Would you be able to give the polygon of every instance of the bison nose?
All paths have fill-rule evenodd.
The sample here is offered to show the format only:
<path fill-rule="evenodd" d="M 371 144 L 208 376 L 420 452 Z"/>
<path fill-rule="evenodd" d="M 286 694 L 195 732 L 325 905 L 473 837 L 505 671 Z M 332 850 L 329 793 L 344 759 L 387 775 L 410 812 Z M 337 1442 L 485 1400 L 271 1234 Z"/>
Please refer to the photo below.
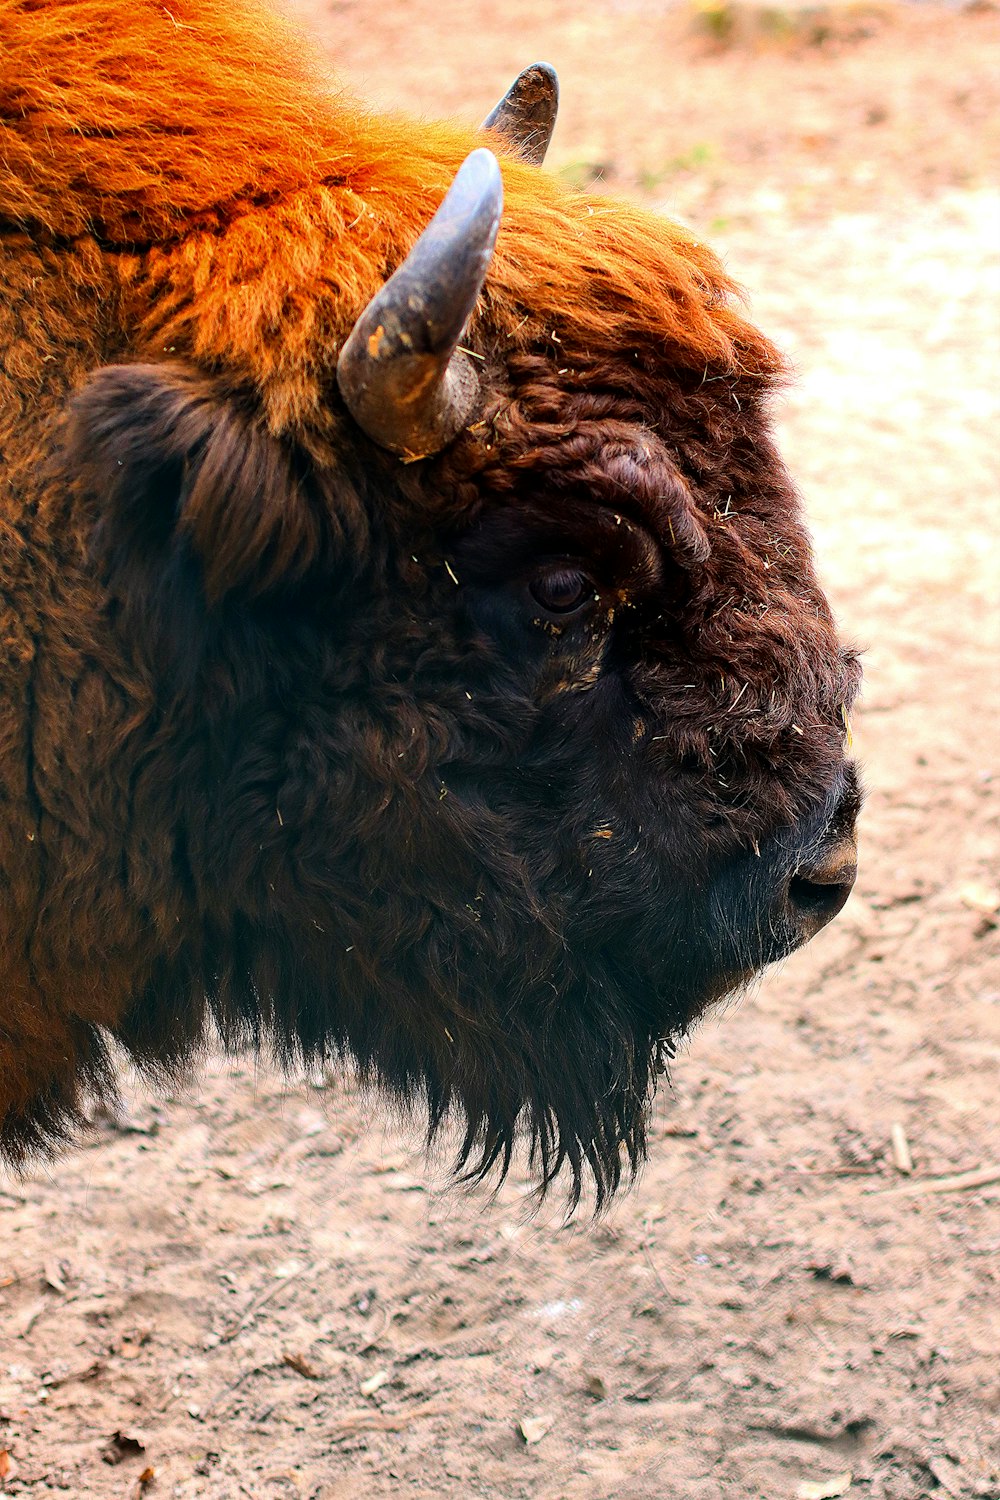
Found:
<path fill-rule="evenodd" d="M 853 838 L 846 838 L 817 856 L 801 863 L 794 871 L 789 881 L 786 896 L 789 913 L 803 942 L 808 941 L 838 914 L 846 903 L 856 879 L 857 867 L 857 848 Z"/>

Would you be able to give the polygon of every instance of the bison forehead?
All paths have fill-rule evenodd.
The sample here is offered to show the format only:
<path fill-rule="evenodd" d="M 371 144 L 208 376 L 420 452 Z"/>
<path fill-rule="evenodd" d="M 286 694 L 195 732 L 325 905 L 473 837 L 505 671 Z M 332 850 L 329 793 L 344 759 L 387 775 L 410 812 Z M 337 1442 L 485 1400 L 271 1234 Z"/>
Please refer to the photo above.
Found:
<path fill-rule="evenodd" d="M 689 575 L 684 595 L 697 600 L 700 619 L 737 602 L 745 618 L 805 600 L 813 615 L 829 623 L 829 611 L 815 577 L 809 540 L 801 521 L 798 497 L 770 437 L 763 391 L 756 380 L 697 381 L 662 361 L 654 372 L 631 369 L 627 350 L 618 361 L 628 375 L 629 391 L 592 387 L 593 364 L 559 365 L 567 354 L 517 356 L 507 370 L 508 387 L 434 476 L 434 482 L 465 497 L 468 509 L 452 512 L 448 523 L 461 530 L 493 506 L 508 507 L 526 523 L 551 530 L 580 528 L 584 505 L 590 505 L 586 542 L 607 562 L 617 550 L 616 527 L 624 538 L 637 527 L 674 571 Z"/>
<path fill-rule="evenodd" d="M 621 636 L 629 689 L 648 721 L 634 735 L 652 745 L 657 764 L 694 754 L 702 765 L 720 770 L 720 786 L 755 803 L 751 818 L 790 816 L 819 792 L 842 755 L 844 718 L 857 689 L 857 658 L 839 647 L 829 606 L 818 584 L 797 494 L 773 445 L 760 383 L 734 375 L 705 381 L 668 365 L 637 365 L 626 350 L 614 370 L 628 370 L 629 387 L 612 388 L 612 365 L 604 360 L 598 385 L 595 366 L 562 350 L 518 355 L 507 365 L 507 389 L 440 471 L 459 493 L 467 473 L 476 471 L 469 510 L 455 522 L 457 530 L 472 524 L 460 557 L 486 569 L 491 554 L 513 570 L 536 554 L 561 551 L 598 565 L 605 624 Z M 606 653 L 563 654 L 547 676 L 563 690 L 595 685 L 587 670 Z"/>

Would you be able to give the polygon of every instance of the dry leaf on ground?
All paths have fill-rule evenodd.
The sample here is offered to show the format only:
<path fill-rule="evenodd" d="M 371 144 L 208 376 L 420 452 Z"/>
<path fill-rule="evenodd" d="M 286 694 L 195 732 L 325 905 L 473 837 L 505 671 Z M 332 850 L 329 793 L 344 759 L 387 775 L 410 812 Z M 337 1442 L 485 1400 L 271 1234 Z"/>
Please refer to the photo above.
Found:
<path fill-rule="evenodd" d="M 101 1456 L 105 1463 L 112 1465 L 116 1465 L 127 1459 L 141 1455 L 145 1452 L 145 1443 L 141 1438 L 134 1434 L 116 1430 L 108 1441 L 101 1449 Z"/>
<path fill-rule="evenodd" d="M 840 1474 L 816 1481 L 803 1481 L 796 1491 L 796 1500 L 834 1500 L 838 1497 L 846 1495 L 851 1488 L 852 1476 L 849 1470 Z"/>
<path fill-rule="evenodd" d="M 319 1380 L 323 1378 L 323 1372 L 311 1363 L 301 1352 L 290 1352 L 283 1353 L 282 1358 L 284 1365 L 294 1370 L 304 1378 L 311 1380 Z"/>
<path fill-rule="evenodd" d="M 962 901 L 968 908 L 987 917 L 993 917 L 1000 913 L 1000 889 L 982 882 L 970 882 L 963 885 L 959 893 Z"/>
<path fill-rule="evenodd" d="M 552 1427 L 552 1419 L 548 1417 L 527 1417 L 520 1419 L 518 1426 L 520 1433 L 526 1445 L 532 1445 L 540 1441 Z"/>

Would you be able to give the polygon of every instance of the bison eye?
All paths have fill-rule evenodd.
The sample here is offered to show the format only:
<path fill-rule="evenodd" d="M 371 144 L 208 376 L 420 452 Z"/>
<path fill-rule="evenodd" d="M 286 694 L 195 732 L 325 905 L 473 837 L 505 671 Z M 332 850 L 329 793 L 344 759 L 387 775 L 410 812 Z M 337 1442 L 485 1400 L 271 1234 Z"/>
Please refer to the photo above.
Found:
<path fill-rule="evenodd" d="M 553 613 L 566 614 L 577 610 L 593 598 L 595 589 L 590 579 L 578 569 L 566 567 L 547 570 L 531 580 L 529 586 L 533 599 L 546 610 Z"/>

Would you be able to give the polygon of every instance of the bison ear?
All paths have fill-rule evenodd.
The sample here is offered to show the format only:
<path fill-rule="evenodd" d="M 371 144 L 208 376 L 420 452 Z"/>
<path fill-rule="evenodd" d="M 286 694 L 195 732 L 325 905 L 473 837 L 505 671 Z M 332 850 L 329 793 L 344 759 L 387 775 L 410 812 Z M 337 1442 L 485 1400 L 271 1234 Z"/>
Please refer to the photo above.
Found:
<path fill-rule="evenodd" d="M 307 467 L 301 455 L 269 433 L 251 409 L 219 391 L 204 375 L 178 364 L 109 365 L 94 372 L 71 402 L 61 459 L 93 510 L 94 553 L 115 571 L 139 567 L 145 572 L 163 569 L 179 551 L 197 557 L 207 603 L 212 606 L 234 591 L 252 597 L 301 578 L 315 563 L 323 543 L 322 515 L 307 493 Z"/>

